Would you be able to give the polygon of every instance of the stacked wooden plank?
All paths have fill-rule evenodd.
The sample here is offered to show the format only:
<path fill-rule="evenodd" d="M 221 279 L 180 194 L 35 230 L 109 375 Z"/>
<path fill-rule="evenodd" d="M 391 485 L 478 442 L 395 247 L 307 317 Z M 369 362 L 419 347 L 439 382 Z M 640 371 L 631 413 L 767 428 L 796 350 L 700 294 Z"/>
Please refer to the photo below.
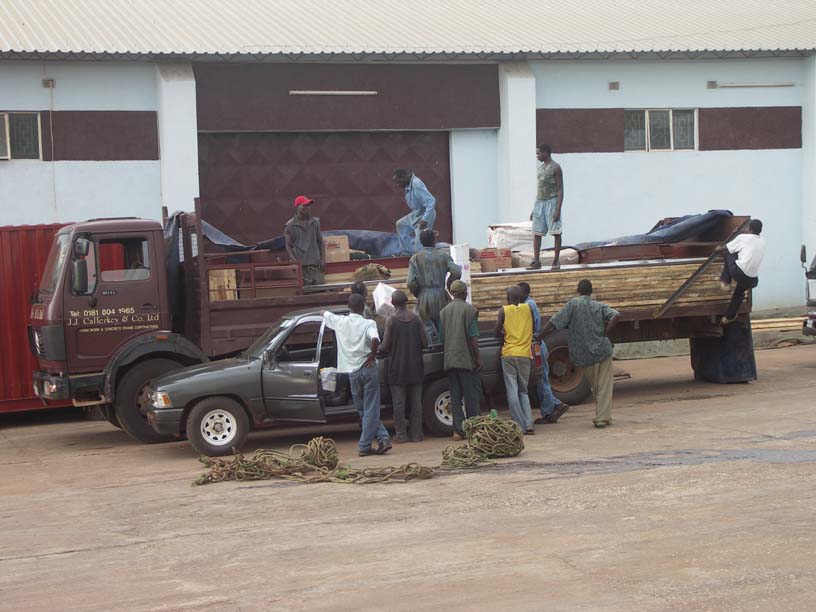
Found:
<path fill-rule="evenodd" d="M 752 331 L 756 332 L 765 331 L 802 331 L 804 317 L 783 318 L 759 319 L 752 320 Z"/>
<path fill-rule="evenodd" d="M 594 290 L 593 298 L 606 303 L 623 313 L 636 311 L 640 312 L 657 310 L 698 268 L 701 261 L 691 261 L 667 262 L 597 266 L 573 269 L 565 268 L 555 271 L 548 270 L 485 275 L 474 275 L 472 282 L 473 303 L 481 310 L 481 320 L 496 316 L 497 309 L 506 304 L 506 288 L 523 280 L 531 285 L 531 293 L 543 315 L 549 316 L 558 311 L 570 298 L 575 296 L 578 282 L 586 278 L 592 282 Z M 730 292 L 722 290 L 719 285 L 719 265 L 714 265 L 705 272 L 676 303 L 676 307 L 692 307 L 704 305 L 722 305 L 722 312 L 730 299 Z"/>

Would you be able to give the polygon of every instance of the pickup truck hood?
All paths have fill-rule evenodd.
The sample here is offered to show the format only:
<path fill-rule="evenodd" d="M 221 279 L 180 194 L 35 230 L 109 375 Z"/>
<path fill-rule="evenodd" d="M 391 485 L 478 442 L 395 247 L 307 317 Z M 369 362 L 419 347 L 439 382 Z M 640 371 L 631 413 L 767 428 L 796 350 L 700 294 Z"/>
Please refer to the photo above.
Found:
<path fill-rule="evenodd" d="M 248 375 L 258 360 L 243 358 L 230 358 L 188 367 L 173 372 L 155 379 L 151 383 L 151 387 L 155 390 L 165 391 L 171 393 L 178 390 L 189 391 L 195 390 L 206 393 L 210 388 L 217 388 L 224 382 L 234 386 L 236 381 Z"/>

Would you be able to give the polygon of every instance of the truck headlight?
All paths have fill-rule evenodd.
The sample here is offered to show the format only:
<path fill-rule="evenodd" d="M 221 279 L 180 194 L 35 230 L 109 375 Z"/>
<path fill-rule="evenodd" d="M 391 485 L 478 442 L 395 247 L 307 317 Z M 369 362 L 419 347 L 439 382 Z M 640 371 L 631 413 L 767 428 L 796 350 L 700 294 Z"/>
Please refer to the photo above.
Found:
<path fill-rule="evenodd" d="M 151 397 L 153 406 L 157 408 L 167 408 L 172 407 L 172 403 L 169 394 L 164 392 L 152 392 Z"/>

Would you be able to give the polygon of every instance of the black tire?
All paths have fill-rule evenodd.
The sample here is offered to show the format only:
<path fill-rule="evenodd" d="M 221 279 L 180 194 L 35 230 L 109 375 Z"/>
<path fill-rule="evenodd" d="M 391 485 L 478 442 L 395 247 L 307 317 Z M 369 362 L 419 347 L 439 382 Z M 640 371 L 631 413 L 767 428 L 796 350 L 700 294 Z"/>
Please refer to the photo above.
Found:
<path fill-rule="evenodd" d="M 450 410 L 450 389 L 448 379 L 444 377 L 436 380 L 427 385 L 423 390 L 422 402 L 423 418 L 423 426 L 429 434 L 437 436 L 451 436 L 453 432 L 453 422 Z"/>
<path fill-rule="evenodd" d="M 117 386 L 114 404 L 116 418 L 126 432 L 136 440 L 146 443 L 156 443 L 170 441 L 174 437 L 160 434 L 151 427 L 147 420 L 146 411 L 149 406 L 149 400 L 146 395 L 149 381 L 184 366 L 175 361 L 165 358 L 154 358 L 136 364 L 125 373 Z"/>
<path fill-rule="evenodd" d="M 110 404 L 104 404 L 96 407 L 96 409 L 103 419 L 109 422 L 110 424 L 119 429 L 122 429 L 122 426 L 116 416 L 114 406 Z"/>
<path fill-rule="evenodd" d="M 240 449 L 245 442 L 250 429 L 250 421 L 244 408 L 236 401 L 227 397 L 211 397 L 203 400 L 194 406 L 187 417 L 186 430 L 188 439 L 193 447 L 200 455 L 212 456 L 221 456 L 232 454 L 234 448 Z"/>
<path fill-rule="evenodd" d="M 549 353 L 550 385 L 554 395 L 557 399 L 569 405 L 579 405 L 588 399 L 591 395 L 591 386 L 580 367 L 574 365 L 569 358 L 568 345 L 567 340 L 568 336 L 567 332 L 561 331 L 548 335 L 545 339 Z"/>

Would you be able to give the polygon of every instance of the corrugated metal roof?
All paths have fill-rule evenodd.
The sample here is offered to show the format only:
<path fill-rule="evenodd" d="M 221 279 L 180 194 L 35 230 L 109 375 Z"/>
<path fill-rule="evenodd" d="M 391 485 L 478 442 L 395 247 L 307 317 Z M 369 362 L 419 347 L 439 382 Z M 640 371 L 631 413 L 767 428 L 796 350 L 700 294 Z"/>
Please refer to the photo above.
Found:
<path fill-rule="evenodd" d="M 507 0 L 503 2 L 483 0 L 225 0 L 1 0 L 0 5 L 0 53 L 6 57 L 46 55 L 151 55 L 196 56 L 335 54 L 485 55 L 678 52 L 729 51 L 806 51 L 816 49 L 816 0 Z"/>

